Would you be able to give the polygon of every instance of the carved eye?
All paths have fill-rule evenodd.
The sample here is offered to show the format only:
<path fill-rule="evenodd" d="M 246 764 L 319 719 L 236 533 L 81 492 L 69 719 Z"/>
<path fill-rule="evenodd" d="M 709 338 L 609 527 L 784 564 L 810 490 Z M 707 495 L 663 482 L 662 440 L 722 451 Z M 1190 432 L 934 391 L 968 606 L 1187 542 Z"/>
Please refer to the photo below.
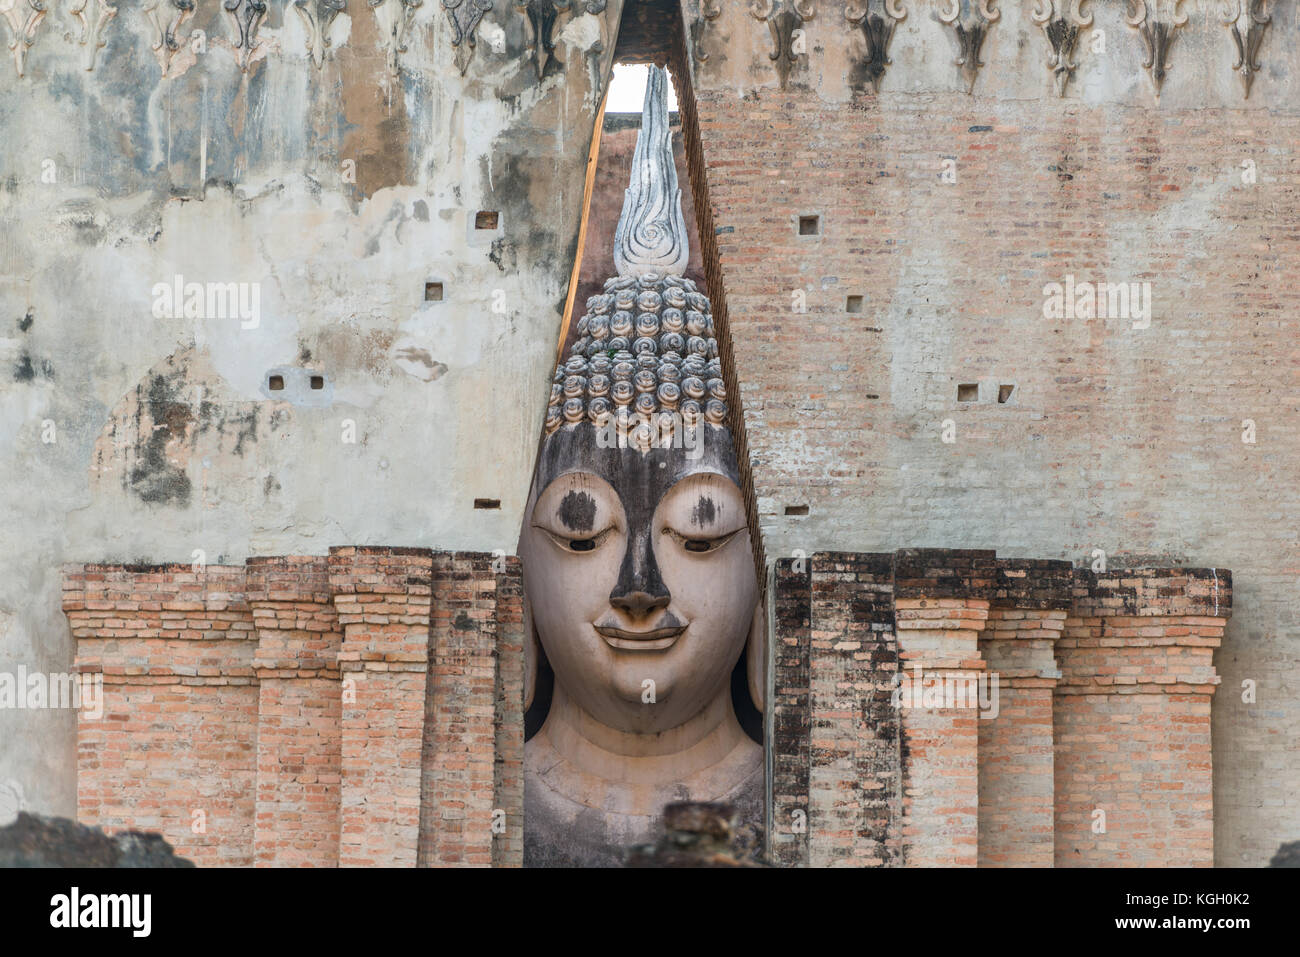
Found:
<path fill-rule="evenodd" d="M 663 531 L 685 550 L 689 552 L 700 554 L 712 552 L 720 548 L 732 539 L 740 530 L 714 538 L 692 538 L 682 534 L 669 527 L 665 527 Z"/>
<path fill-rule="evenodd" d="M 593 538 L 587 539 L 574 539 L 569 542 L 569 548 L 574 551 L 582 552 L 594 550 L 597 541 Z"/>

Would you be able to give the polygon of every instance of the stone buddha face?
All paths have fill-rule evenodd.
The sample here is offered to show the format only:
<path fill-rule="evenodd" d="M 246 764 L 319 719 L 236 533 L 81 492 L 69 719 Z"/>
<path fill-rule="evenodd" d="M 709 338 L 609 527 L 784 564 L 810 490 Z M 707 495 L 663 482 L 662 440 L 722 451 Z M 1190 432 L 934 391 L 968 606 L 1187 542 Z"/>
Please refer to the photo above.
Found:
<path fill-rule="evenodd" d="M 565 359 L 556 370 L 520 545 L 529 618 L 555 678 L 546 719 L 525 747 L 525 861 L 543 864 L 614 863 L 617 849 L 650 838 L 666 803 L 679 800 L 736 801 L 752 826 L 762 819 L 762 749 L 742 728 L 731 699 L 731 676 L 749 638 L 754 642 L 746 668 L 751 698 L 761 711 L 762 617 L 756 614 L 758 587 L 735 450 L 727 422 L 727 392 L 709 300 L 684 273 L 689 253 L 667 123 L 665 74 L 651 70 L 633 169 L 615 239 L 614 262 L 618 272 L 587 305 Z M 536 683 L 538 655 L 534 653 L 526 680 L 526 707 Z"/>
<path fill-rule="evenodd" d="M 554 432 L 544 442 L 521 543 L 527 592 L 537 635 L 562 691 L 593 720 L 611 729 L 636 734 L 659 734 L 678 728 L 730 688 L 730 676 L 753 626 L 758 590 L 734 450 L 728 429 L 702 423 L 695 430 L 694 448 L 601 447 L 597 425 L 586 422 Z"/>

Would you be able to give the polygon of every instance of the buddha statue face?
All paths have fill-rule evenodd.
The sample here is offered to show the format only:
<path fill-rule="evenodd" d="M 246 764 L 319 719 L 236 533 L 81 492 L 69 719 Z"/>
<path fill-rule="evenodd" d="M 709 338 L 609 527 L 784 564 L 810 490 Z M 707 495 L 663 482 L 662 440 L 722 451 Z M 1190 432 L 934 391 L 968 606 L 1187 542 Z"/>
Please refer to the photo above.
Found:
<path fill-rule="evenodd" d="M 746 668 L 751 698 L 761 711 L 762 618 L 756 614 L 758 586 L 728 413 L 724 373 L 710 301 L 684 273 L 690 256 L 667 121 L 665 73 L 651 69 L 632 172 L 615 238 L 615 275 L 590 300 L 552 382 L 543 438 L 520 542 L 526 596 L 534 632 L 555 675 L 547 719 L 525 747 L 525 859 L 540 864 L 615 862 L 612 849 L 646 840 L 666 803 L 682 799 L 736 802 L 752 830 L 762 822 L 762 748 L 747 736 L 732 706 L 730 678 L 749 638 L 752 644 Z M 525 707 L 531 700 L 539 660 L 534 650 L 526 678 Z"/>
<path fill-rule="evenodd" d="M 730 674 L 744 648 L 754 618 L 757 590 L 744 502 L 738 482 L 735 454 L 728 429 L 702 423 L 696 427 L 696 448 L 602 447 L 595 424 L 586 422 L 556 431 L 545 440 L 520 546 L 533 623 L 558 685 L 588 716 L 611 730 L 653 735 L 677 728 L 729 689 Z"/>

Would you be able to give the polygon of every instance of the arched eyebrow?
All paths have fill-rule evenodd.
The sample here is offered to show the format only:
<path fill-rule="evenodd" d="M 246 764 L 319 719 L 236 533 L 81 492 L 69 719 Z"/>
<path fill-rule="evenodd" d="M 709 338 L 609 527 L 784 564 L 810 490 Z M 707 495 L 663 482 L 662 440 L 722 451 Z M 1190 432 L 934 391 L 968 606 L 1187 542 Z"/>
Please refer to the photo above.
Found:
<path fill-rule="evenodd" d="M 667 490 L 663 498 L 667 500 L 679 488 L 683 500 L 675 506 L 676 514 L 689 523 L 691 527 L 702 529 L 713 528 L 723 524 L 729 524 L 734 520 L 745 521 L 745 511 L 739 488 L 728 476 L 713 472 L 699 472 L 684 477 Z"/>
<path fill-rule="evenodd" d="M 716 505 L 710 492 L 706 490 L 701 492 L 691 511 L 690 520 L 692 525 L 699 526 L 711 525 L 718 521 L 720 508 Z"/>
<path fill-rule="evenodd" d="M 562 498 L 556 510 L 556 517 L 564 526 L 572 530 L 588 532 L 594 530 L 598 506 L 597 500 L 586 490 L 578 489 L 570 489 Z"/>

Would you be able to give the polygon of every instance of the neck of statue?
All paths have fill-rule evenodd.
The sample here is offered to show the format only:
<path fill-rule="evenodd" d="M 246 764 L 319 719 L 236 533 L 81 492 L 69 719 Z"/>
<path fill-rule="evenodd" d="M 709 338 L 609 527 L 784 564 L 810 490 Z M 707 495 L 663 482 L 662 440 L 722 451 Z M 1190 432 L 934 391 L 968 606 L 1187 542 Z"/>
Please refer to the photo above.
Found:
<path fill-rule="evenodd" d="M 665 780 L 689 784 L 692 777 L 700 778 L 705 791 L 728 787 L 729 782 L 712 780 L 711 772 L 727 764 L 740 751 L 747 752 L 758 747 L 743 731 L 735 714 L 727 682 L 700 712 L 678 726 L 663 732 L 643 733 L 610 727 L 596 720 L 572 699 L 556 679 L 549 713 L 539 734 L 562 759 L 584 775 L 629 785 L 661 786 Z M 701 793 L 699 800 L 717 796 Z"/>

